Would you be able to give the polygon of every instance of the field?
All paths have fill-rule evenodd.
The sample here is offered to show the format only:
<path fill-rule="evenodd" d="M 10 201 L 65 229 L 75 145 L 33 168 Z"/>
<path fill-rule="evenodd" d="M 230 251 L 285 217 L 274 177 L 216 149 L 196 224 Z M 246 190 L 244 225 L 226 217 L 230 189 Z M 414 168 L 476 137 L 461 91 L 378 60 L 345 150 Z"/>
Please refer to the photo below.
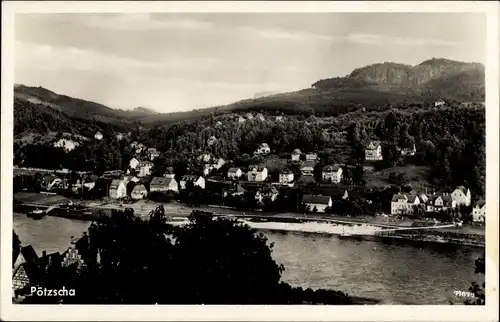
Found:
<path fill-rule="evenodd" d="M 407 166 L 402 166 L 391 168 L 376 172 L 365 172 L 366 185 L 368 188 L 383 187 L 388 187 L 394 184 L 389 179 L 390 174 L 394 173 L 397 175 L 404 174 L 408 179 L 406 184 L 411 185 L 414 189 L 427 186 L 427 183 L 429 175 L 430 167 L 425 166 L 405 165 Z"/>

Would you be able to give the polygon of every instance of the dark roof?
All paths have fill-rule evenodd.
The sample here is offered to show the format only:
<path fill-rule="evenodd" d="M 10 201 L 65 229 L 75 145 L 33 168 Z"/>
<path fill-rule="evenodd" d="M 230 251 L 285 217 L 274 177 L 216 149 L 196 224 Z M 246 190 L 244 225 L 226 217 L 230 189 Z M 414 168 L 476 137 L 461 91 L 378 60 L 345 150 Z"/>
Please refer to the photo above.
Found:
<path fill-rule="evenodd" d="M 282 169 L 280 173 L 283 174 L 293 174 L 293 173 L 290 169 L 284 168 L 286 169 Z"/>
<path fill-rule="evenodd" d="M 112 181 L 110 185 L 110 189 L 117 189 L 119 185 L 120 185 L 123 180 L 119 179 L 116 179 L 112 180 Z"/>
<path fill-rule="evenodd" d="M 198 175 L 186 175 L 182 176 L 181 180 L 184 181 L 195 181 L 199 179 L 201 177 Z"/>
<path fill-rule="evenodd" d="M 27 263 L 28 262 L 35 262 L 38 258 L 38 256 L 36 252 L 31 245 L 26 246 L 22 247 L 20 252 L 23 256 Z"/>
<path fill-rule="evenodd" d="M 465 194 L 467 194 L 467 188 L 466 188 L 463 186 L 459 186 L 454 190 L 460 190 Z"/>
<path fill-rule="evenodd" d="M 55 253 L 48 254 L 39 258 L 37 262 L 43 264 L 47 265 L 50 263 L 52 263 L 61 262 L 63 258 L 61 254 L 58 252 L 53 252 Z"/>
<path fill-rule="evenodd" d="M 174 171 L 173 167 L 167 167 L 165 173 L 166 174 L 175 174 Z"/>
<path fill-rule="evenodd" d="M 328 205 L 329 202 L 331 198 L 329 196 L 317 195 L 304 195 L 302 199 L 302 200 L 304 203 L 313 204 L 321 204 Z"/>
<path fill-rule="evenodd" d="M 175 180 L 176 179 L 171 178 L 159 177 L 154 177 L 150 183 L 150 186 L 168 186 L 171 182 Z"/>
<path fill-rule="evenodd" d="M 394 196 L 393 194 L 392 201 L 392 202 L 396 202 L 401 199 L 407 200 L 407 199 L 406 195 L 402 194 L 395 194 Z"/>
<path fill-rule="evenodd" d="M 235 168 L 231 168 L 227 171 L 230 173 L 236 173 L 239 169 L 241 172 L 241 169 L 239 168 L 233 167 Z"/>
<path fill-rule="evenodd" d="M 143 184 L 139 184 L 135 185 L 132 191 L 145 191 L 147 190 Z"/>
<path fill-rule="evenodd" d="M 474 207 L 478 207 L 482 208 L 485 204 L 485 200 L 481 199 L 479 200 L 478 200 L 474 206 Z"/>
<path fill-rule="evenodd" d="M 407 202 L 410 203 L 414 203 L 418 197 L 415 195 L 407 195 Z"/>

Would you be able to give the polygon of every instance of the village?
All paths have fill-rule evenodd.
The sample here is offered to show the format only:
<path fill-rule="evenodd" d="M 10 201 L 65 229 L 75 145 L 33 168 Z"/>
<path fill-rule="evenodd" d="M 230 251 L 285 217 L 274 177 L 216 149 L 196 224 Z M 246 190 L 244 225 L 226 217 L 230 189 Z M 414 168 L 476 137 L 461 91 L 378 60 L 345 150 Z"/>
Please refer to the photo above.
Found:
<path fill-rule="evenodd" d="M 485 222 L 485 200 L 479 197 L 475 199 L 468 188 L 461 185 L 450 191 L 434 191 L 411 189 L 392 191 L 390 198 L 382 199 L 371 189 L 357 190 L 343 181 L 345 171 L 354 166 L 342 164 L 329 164 L 318 169 L 318 152 L 303 153 L 298 149 L 294 150 L 277 176 L 271 176 L 269 170 L 263 163 L 240 167 L 233 166 L 231 161 L 219 158 L 210 153 L 201 153 L 196 161 L 204 167 L 202 171 L 185 174 L 179 177 L 174 171 L 173 167 L 167 167 L 162 176 L 152 176 L 154 160 L 162 154 L 155 148 L 148 148 L 144 144 L 133 141 L 130 146 L 135 150 L 135 155 L 128 163 L 127 170 L 106 171 L 101 177 L 90 173 L 80 173 L 76 176 L 69 176 L 70 170 L 62 170 L 52 171 L 40 169 L 31 169 L 25 173 L 37 172 L 41 180 L 41 190 L 54 193 L 71 190 L 73 194 L 83 196 L 93 194 L 117 204 L 131 204 L 143 199 L 155 202 L 176 200 L 193 205 L 207 204 L 224 206 L 242 210 L 270 210 L 277 212 L 320 213 L 355 216 L 368 213 L 399 218 L 408 216 L 418 218 L 427 217 L 449 222 L 457 219 L 457 214 L 461 213 L 470 218 L 470 222 L 481 224 Z M 365 148 L 365 161 L 362 169 L 367 172 L 373 171 L 373 163 L 383 160 L 381 141 L 371 141 Z M 261 143 L 254 152 L 254 157 L 261 160 L 272 153 L 268 143 Z M 411 156 L 417 152 L 414 143 L 412 148 L 398 149 L 402 156 Z M 98 131 L 95 135 L 95 140 L 103 140 L 103 134 Z M 23 168 L 15 168 L 15 173 L 23 173 Z M 101 179 L 105 179 L 106 184 L 97 184 Z M 208 145 L 214 138 L 209 137 Z"/>

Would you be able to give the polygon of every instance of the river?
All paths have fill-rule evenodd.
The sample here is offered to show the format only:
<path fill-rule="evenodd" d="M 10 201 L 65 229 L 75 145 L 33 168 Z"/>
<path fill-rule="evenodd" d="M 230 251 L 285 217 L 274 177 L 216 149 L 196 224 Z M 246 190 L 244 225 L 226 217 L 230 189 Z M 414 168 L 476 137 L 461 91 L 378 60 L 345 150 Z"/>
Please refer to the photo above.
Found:
<path fill-rule="evenodd" d="M 268 241 L 274 243 L 273 254 L 274 259 L 286 267 L 282 279 L 292 285 L 315 288 L 326 288 L 344 291 L 352 295 L 381 299 L 384 304 L 437 304 L 462 303 L 463 299 L 455 297 L 454 291 L 467 291 L 471 281 L 479 279 L 474 273 L 474 261 L 484 249 L 470 247 L 433 244 L 426 246 L 411 244 L 371 242 L 340 239 L 338 237 L 294 232 L 276 232 L 264 231 Z M 39 255 L 45 249 L 48 253 L 56 251 L 63 252 L 68 246 L 71 236 L 79 237 L 89 227 L 89 222 L 47 216 L 42 220 L 31 220 L 23 214 L 14 214 L 13 226 L 23 245 L 32 245 Z"/>

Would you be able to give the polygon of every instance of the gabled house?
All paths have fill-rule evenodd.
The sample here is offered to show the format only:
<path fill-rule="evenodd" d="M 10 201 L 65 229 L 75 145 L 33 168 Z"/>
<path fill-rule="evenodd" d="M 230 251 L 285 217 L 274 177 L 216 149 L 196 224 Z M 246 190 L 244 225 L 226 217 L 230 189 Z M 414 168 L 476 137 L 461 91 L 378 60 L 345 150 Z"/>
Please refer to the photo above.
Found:
<path fill-rule="evenodd" d="M 470 206 L 471 204 L 471 193 L 469 189 L 464 187 L 465 186 L 458 186 L 451 194 L 451 196 L 455 201 L 458 207 L 458 205 Z"/>
<path fill-rule="evenodd" d="M 279 174 L 279 183 L 282 184 L 288 184 L 293 182 L 294 180 L 294 174 L 291 170 L 287 169 L 283 169 Z"/>
<path fill-rule="evenodd" d="M 148 161 L 141 161 L 137 166 L 138 171 L 138 175 L 139 177 L 143 177 L 147 176 L 151 174 L 151 169 L 152 169 L 154 164 L 152 162 Z"/>
<path fill-rule="evenodd" d="M 85 247 L 88 247 L 88 236 L 84 232 L 84 236 L 77 240 L 72 235 L 70 245 L 67 250 L 63 254 L 63 259 L 61 265 L 64 267 L 68 267 L 74 265 L 79 269 L 83 269 L 86 265 L 85 260 L 86 259 L 84 255 L 86 251 Z"/>
<path fill-rule="evenodd" d="M 254 154 L 259 155 L 266 155 L 270 153 L 270 148 L 267 143 L 263 143 L 255 150 Z"/>
<path fill-rule="evenodd" d="M 163 176 L 166 178 L 175 178 L 175 173 L 173 167 L 167 167 L 165 172 Z"/>
<path fill-rule="evenodd" d="M 188 185 L 188 183 L 192 183 L 193 187 L 199 187 L 203 189 L 205 189 L 205 180 L 202 176 L 196 175 L 184 175 L 181 179 L 179 183 L 180 189 L 186 189 Z"/>
<path fill-rule="evenodd" d="M 14 271 L 21 265 L 25 263 L 32 263 L 38 260 L 38 256 L 35 251 L 31 245 L 21 247 L 20 251 L 16 258 L 14 259 L 13 270 Z"/>
<path fill-rule="evenodd" d="M 156 158 L 160 156 L 160 152 L 155 149 L 157 148 L 148 148 L 146 152 L 149 159 L 152 161 Z"/>
<path fill-rule="evenodd" d="M 212 163 L 208 163 L 204 165 L 204 169 L 203 172 L 205 176 L 206 176 L 212 172 L 213 170 L 217 170 L 221 168 L 225 163 L 225 162 L 222 158 L 218 158 L 215 162 L 213 160 Z"/>
<path fill-rule="evenodd" d="M 475 204 L 472 210 L 473 221 L 476 222 L 485 222 L 486 207 L 484 199 L 481 199 Z"/>
<path fill-rule="evenodd" d="M 255 194 L 255 200 L 260 203 L 261 203 L 265 200 L 264 199 L 268 198 L 272 201 L 275 201 L 279 193 L 278 189 L 274 186 L 264 185 L 257 190 Z"/>
<path fill-rule="evenodd" d="M 305 155 L 306 161 L 317 161 L 318 159 L 318 157 L 317 153 L 308 153 Z"/>
<path fill-rule="evenodd" d="M 314 172 L 315 163 L 311 161 L 306 161 L 300 170 L 302 176 L 313 176 Z"/>
<path fill-rule="evenodd" d="M 255 118 L 260 121 L 264 121 L 265 119 L 264 115 L 261 113 L 257 113 L 256 117 Z"/>
<path fill-rule="evenodd" d="M 131 192 L 131 198 L 136 200 L 145 198 L 147 195 L 147 191 L 146 187 L 142 184 L 136 184 Z"/>
<path fill-rule="evenodd" d="M 322 174 L 322 178 L 323 182 L 330 183 L 340 183 L 342 179 L 342 177 L 343 169 L 338 165 L 335 165 L 331 166 L 326 166 L 323 170 Z"/>
<path fill-rule="evenodd" d="M 257 182 L 265 181 L 266 180 L 268 175 L 268 171 L 266 167 L 262 167 L 255 165 L 253 165 L 249 167 L 247 174 L 247 179 L 248 181 Z"/>
<path fill-rule="evenodd" d="M 179 189 L 177 181 L 172 177 L 154 177 L 150 183 L 150 192 L 161 191 L 159 192 L 166 191 L 171 191 L 178 192 Z"/>
<path fill-rule="evenodd" d="M 327 208 L 331 208 L 332 206 L 332 201 L 331 197 L 327 196 L 319 195 L 304 195 L 302 198 L 302 202 L 304 205 L 306 211 L 324 213 L 326 209 Z"/>
<path fill-rule="evenodd" d="M 238 123 L 243 124 L 241 123 L 245 123 L 245 118 L 244 118 L 241 116 L 239 116 L 238 119 Z"/>
<path fill-rule="evenodd" d="M 125 198 L 127 195 L 127 182 L 124 180 L 119 179 L 115 179 L 114 181 L 113 179 L 109 188 L 109 197 L 113 199 L 118 199 Z"/>
<path fill-rule="evenodd" d="M 250 113 L 246 113 L 245 116 L 248 120 L 252 120 L 254 118 L 253 114 L 249 112 Z"/>
<path fill-rule="evenodd" d="M 13 289 L 15 293 L 23 289 L 28 286 L 32 286 L 36 287 L 38 285 L 43 281 L 45 275 L 45 271 L 40 263 L 32 262 L 27 263 L 23 263 L 13 271 Z"/>
<path fill-rule="evenodd" d="M 435 212 L 444 211 L 448 209 L 451 209 L 456 207 L 456 201 L 450 196 L 452 195 L 444 194 L 435 194 L 430 197 L 427 205 L 427 209 L 425 209 L 429 212 Z"/>
<path fill-rule="evenodd" d="M 421 202 L 422 203 L 424 204 L 428 202 L 429 200 L 428 196 L 424 193 L 423 193 L 419 195 L 419 198 Z"/>
<path fill-rule="evenodd" d="M 413 213 L 414 207 L 420 204 L 420 201 L 417 195 L 407 194 L 400 194 L 402 193 L 394 195 L 391 201 L 391 214 L 395 215 L 398 214 L 404 214 L 404 215 Z"/>
<path fill-rule="evenodd" d="M 383 160 L 382 151 L 382 146 L 380 141 L 371 141 L 368 145 L 365 150 L 365 160 L 370 161 L 376 161 Z"/>
<path fill-rule="evenodd" d="M 230 168 L 228 171 L 227 177 L 230 179 L 236 179 L 240 178 L 243 174 L 242 170 L 239 168 L 232 167 L 234 168 Z"/>
<path fill-rule="evenodd" d="M 291 160 L 294 161 L 300 161 L 300 157 L 302 153 L 301 153 L 300 149 L 296 149 L 292 152 L 291 156 Z"/>
<path fill-rule="evenodd" d="M 134 157 L 129 161 L 129 167 L 132 169 L 136 169 L 140 162 L 139 160 Z"/>
<path fill-rule="evenodd" d="M 103 138 L 103 134 L 99 131 L 97 131 L 94 136 L 94 138 L 98 140 L 102 140 Z"/>

